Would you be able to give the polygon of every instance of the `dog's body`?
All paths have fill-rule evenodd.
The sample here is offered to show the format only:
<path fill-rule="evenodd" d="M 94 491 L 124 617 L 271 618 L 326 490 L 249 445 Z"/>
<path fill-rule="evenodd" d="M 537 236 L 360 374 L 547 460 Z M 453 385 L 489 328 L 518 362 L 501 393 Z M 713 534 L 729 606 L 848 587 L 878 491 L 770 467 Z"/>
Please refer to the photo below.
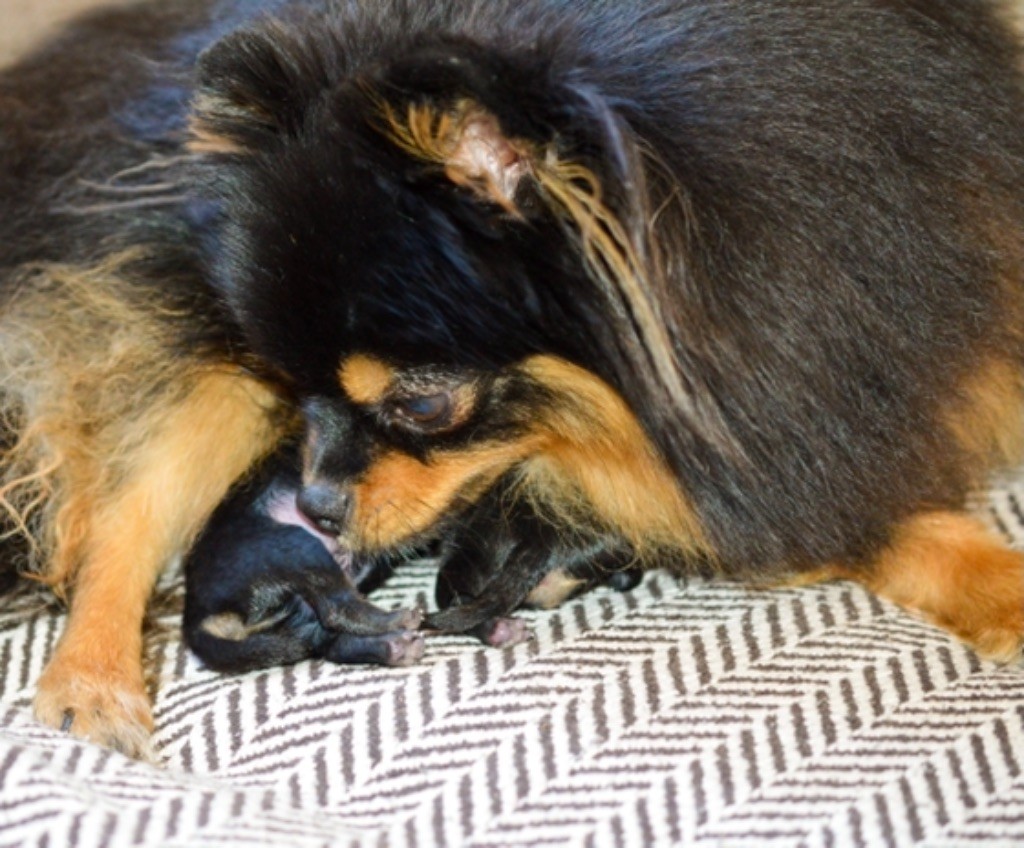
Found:
<path fill-rule="evenodd" d="M 4 406 L 9 420 L 6 498 L 52 582 L 76 587 L 68 630 L 40 685 L 41 718 L 135 750 L 148 721 L 138 663 L 138 622 L 158 567 L 187 548 L 232 483 L 302 428 L 301 474 L 286 462 L 221 510 L 197 551 L 204 574 L 226 562 L 256 562 L 286 535 L 312 571 L 297 571 L 298 596 L 326 552 L 273 517 L 268 494 L 295 489 L 299 508 L 324 534 L 353 548 L 358 562 L 385 561 L 440 538 L 442 627 L 468 630 L 507 612 L 531 594 L 542 603 L 635 561 L 767 581 L 848 576 L 948 627 L 991 656 L 1016 657 L 1024 631 L 1024 564 L 961 511 L 967 491 L 1020 442 L 1024 266 L 1024 98 L 1019 51 L 993 4 L 963 0 L 634 0 L 616 4 L 541 0 L 343 0 L 272 6 L 282 19 L 225 35 L 187 72 L 198 48 L 238 26 L 255 5 L 184 2 L 126 12 L 13 70 L 0 85 L 14 118 L 2 134 Z M 415 644 L 412 617 L 370 616 L 374 660 Z M 240 631 L 245 665 L 258 658 L 265 627 L 293 626 L 276 599 Z M 364 639 L 356 570 L 343 579 L 344 634 Z M 255 609 L 243 580 L 234 621 Z M 196 621 L 233 611 L 229 592 Z M 81 63 L 92 63 L 92 77 L 68 89 Z M 347 641 L 340 658 L 364 658 L 361 645 Z M 143 74 L 127 54 L 150 56 Z"/>

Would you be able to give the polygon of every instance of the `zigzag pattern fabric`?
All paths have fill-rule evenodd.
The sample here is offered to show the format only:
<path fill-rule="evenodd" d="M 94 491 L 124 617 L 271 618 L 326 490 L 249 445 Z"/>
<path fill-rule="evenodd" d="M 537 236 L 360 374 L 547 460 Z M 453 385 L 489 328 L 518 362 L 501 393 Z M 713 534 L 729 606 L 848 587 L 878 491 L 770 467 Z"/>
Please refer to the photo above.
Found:
<path fill-rule="evenodd" d="M 30 692 L 62 627 L 62 615 L 33 596 L 6 605 L 0 620 L 0 846 L 203 846 L 207 848 L 358 846 L 632 846 L 665 845 L 837 848 L 861 846 L 1011 846 L 1024 844 L 1024 669 L 984 663 L 948 636 L 847 584 L 767 591 L 700 581 L 679 581 L 656 572 L 632 593 L 597 592 L 555 611 L 527 614 L 535 638 L 508 650 L 488 649 L 465 638 L 434 637 L 422 664 L 406 669 L 336 667 L 317 662 L 230 678 L 203 669 L 180 644 L 173 610 L 154 623 L 149 642 L 155 689 L 159 766 L 135 762 L 34 724 Z M 998 530 L 1024 545 L 1024 479 L 997 485 L 986 508 Z M 434 574 L 425 563 L 408 568 L 374 598 L 384 606 L 426 601 Z"/>

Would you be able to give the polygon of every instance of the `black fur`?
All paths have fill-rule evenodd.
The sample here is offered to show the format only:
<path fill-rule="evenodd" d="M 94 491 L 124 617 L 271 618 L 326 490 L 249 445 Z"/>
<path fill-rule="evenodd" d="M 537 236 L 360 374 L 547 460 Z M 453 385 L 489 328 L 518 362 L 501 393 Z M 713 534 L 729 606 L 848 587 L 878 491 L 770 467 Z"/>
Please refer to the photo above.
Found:
<path fill-rule="evenodd" d="M 227 210 L 219 286 L 260 352 L 295 378 L 303 393 L 336 394 L 336 366 L 348 351 L 377 351 L 387 360 L 493 371 L 533 353 L 556 353 L 603 376 L 627 399 L 697 504 L 722 562 L 732 571 L 859 557 L 884 542 L 893 519 L 923 505 L 960 505 L 965 481 L 963 458 L 930 426 L 937 404 L 989 350 L 1016 349 L 990 281 L 1000 258 L 979 241 L 957 188 L 978 185 L 1006 199 L 998 214 L 1020 221 L 1024 134 L 1016 51 L 984 3 L 654 2 L 617 4 L 452 2 L 432 8 L 396 3 L 339 7 L 336 17 L 243 32 L 219 44 L 201 63 L 201 89 L 238 98 L 245 136 L 257 153 L 220 164 L 217 176 Z M 616 342 L 621 316 L 610 314 L 550 219 L 506 220 L 389 149 L 366 116 L 365 82 L 391 95 L 475 94 L 515 132 L 534 139 L 552 134 L 602 176 L 619 213 L 628 217 L 630 158 L 642 144 L 658 157 L 647 186 L 670 239 L 689 242 L 684 264 L 674 267 L 676 353 L 695 411 L 682 415 L 651 392 L 635 353 Z M 243 116 L 246 103 L 277 122 L 252 128 Z M 275 96 L 268 77 L 296 95 Z"/>
<path fill-rule="evenodd" d="M 441 443 L 412 444 L 338 395 L 336 367 L 350 352 L 368 352 L 403 368 L 426 364 L 475 376 L 497 374 L 535 353 L 555 355 L 597 374 L 625 398 L 694 504 L 720 571 L 745 576 L 872 561 L 899 522 L 924 509 L 959 508 L 979 469 L 937 422 L 968 376 L 993 356 L 1019 362 L 1019 242 L 1024 214 L 1024 116 L 1017 47 L 998 24 L 992 4 L 955 2 L 677 2 L 614 4 L 452 2 L 430 8 L 396 3 L 339 6 L 335 15 L 239 33 L 216 46 L 200 63 L 200 90 L 235 105 L 210 123 L 253 152 L 217 162 L 216 180 L 227 213 L 217 283 L 257 351 L 346 419 L 342 484 L 364 473 L 352 444 L 386 445 L 426 456 Z M 600 290 L 550 211 L 524 188 L 517 219 L 487 205 L 383 141 L 368 91 L 391 102 L 472 98 L 497 117 L 505 134 L 541 144 L 549 141 L 599 176 L 606 201 L 641 245 L 666 254 L 663 278 L 649 278 L 670 336 L 681 397 L 673 397 L 652 366 L 628 305 Z M 501 541 L 519 531 L 498 511 L 481 532 L 477 510 L 444 516 L 452 551 L 477 550 L 476 567 L 510 566 Z M 510 413 L 505 410 L 456 435 L 478 442 L 507 436 Z"/>
<path fill-rule="evenodd" d="M 313 0 L 303 3 L 180 2 L 101 16 L 3 78 L 0 97 L 18 112 L 2 140 L 0 269 L 43 259 L 88 263 L 128 244 L 156 249 L 132 277 L 148 299 L 186 316 L 175 335 L 187 355 L 245 365 L 303 409 L 309 434 L 301 481 L 319 488 L 316 520 L 344 535 L 353 510 L 349 489 L 365 480 L 382 456 L 397 454 L 434 469 L 443 457 L 526 440 L 539 419 L 575 403 L 520 369 L 533 356 L 556 358 L 597 377 L 624 401 L 697 516 L 704 546 L 674 566 L 763 579 L 831 564 L 866 570 L 907 519 L 927 510 L 958 509 L 991 462 L 956 439 L 944 417 L 991 363 L 1020 367 L 1024 236 L 1024 105 L 1018 44 L 1002 24 L 999 4 L 978 0 L 625 0 L 613 4 L 570 0 Z M 552 568 L 595 579 L 590 554 L 625 564 L 634 541 L 604 516 L 562 521 L 579 506 L 522 497 L 526 460 L 471 479 L 427 523 L 356 554 L 391 556 L 441 538 L 441 600 L 469 604 L 435 620 L 469 629 L 513 609 Z M 273 474 L 220 511 L 192 561 L 190 604 L 201 613 L 232 609 L 265 617 L 264 581 L 284 592 L 271 605 L 311 600 L 330 571 L 328 592 L 353 591 L 306 535 L 268 523 L 261 502 Z M 412 105 L 450 111 L 468 100 L 520 151 L 542 151 L 502 204 L 396 143 L 385 118 Z M 643 292 L 641 297 L 585 257 L 583 227 L 563 215 L 538 176 L 548 158 L 570 162 L 593 174 Z M 472 387 L 471 410 L 451 428 L 411 425 L 404 395 L 357 403 L 339 385 L 339 366 L 356 353 L 393 367 L 407 393 Z M 119 203 L 95 186 L 156 154 L 181 155 L 190 107 L 198 152 L 140 180 L 148 203 Z M 323 631 L 304 606 L 264 658 L 273 662 L 322 647 Z M 652 304 L 658 331 L 645 324 L 643 303 Z M 223 595 L 196 595 L 223 580 Z M 260 662 L 255 644 L 239 664 Z M 94 72 L 72 86 L 83 65 Z"/>
<path fill-rule="evenodd" d="M 275 517 L 275 507 L 293 503 L 300 488 L 295 452 L 287 447 L 269 460 L 221 505 L 196 543 L 188 559 L 183 633 L 189 645 L 210 667 L 234 672 L 319 657 L 337 663 L 373 663 L 401 666 L 420 659 L 423 649 L 423 637 L 415 633 L 421 618 L 419 612 L 402 610 L 387 614 L 363 600 L 360 590 L 371 591 L 389 576 L 392 564 L 385 557 L 353 563 L 347 551 L 332 555 L 310 528 Z"/>
<path fill-rule="evenodd" d="M 632 550 L 613 534 L 584 539 L 565 537 L 564 529 L 531 509 L 529 504 L 517 499 L 507 482 L 500 482 L 461 517 L 459 532 L 446 539 L 441 547 L 435 597 L 440 611 L 428 617 L 427 625 L 435 629 L 456 632 L 470 632 L 487 642 L 496 622 L 529 598 L 541 578 L 548 575 L 559 575 L 575 582 L 572 595 L 606 584 L 619 591 L 628 591 L 636 586 L 641 576 Z"/>

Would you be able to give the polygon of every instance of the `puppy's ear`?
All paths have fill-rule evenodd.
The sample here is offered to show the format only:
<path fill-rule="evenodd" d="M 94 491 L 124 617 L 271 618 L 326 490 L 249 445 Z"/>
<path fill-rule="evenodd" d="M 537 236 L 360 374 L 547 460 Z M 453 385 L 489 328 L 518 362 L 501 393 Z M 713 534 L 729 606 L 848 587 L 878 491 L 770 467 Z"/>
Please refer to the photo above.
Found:
<path fill-rule="evenodd" d="M 196 94 L 192 107 L 190 149 L 202 153 L 238 154 L 257 150 L 276 136 L 293 133 L 300 127 L 310 104 L 327 85 L 323 68 L 309 49 L 303 50 L 290 31 L 282 26 L 267 22 L 260 29 L 236 32 L 216 43 L 201 55 L 198 61 Z"/>

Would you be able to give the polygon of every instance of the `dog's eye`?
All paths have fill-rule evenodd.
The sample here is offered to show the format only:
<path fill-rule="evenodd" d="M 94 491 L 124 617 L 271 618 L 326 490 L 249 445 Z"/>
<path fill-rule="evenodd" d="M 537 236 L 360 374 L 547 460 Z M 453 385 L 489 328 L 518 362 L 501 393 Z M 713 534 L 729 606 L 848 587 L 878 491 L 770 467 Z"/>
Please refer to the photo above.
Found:
<path fill-rule="evenodd" d="M 451 395 L 445 392 L 435 394 L 407 397 L 395 401 L 393 408 L 395 416 L 401 421 L 407 422 L 424 429 L 432 429 L 445 426 L 450 422 L 453 404 Z"/>

